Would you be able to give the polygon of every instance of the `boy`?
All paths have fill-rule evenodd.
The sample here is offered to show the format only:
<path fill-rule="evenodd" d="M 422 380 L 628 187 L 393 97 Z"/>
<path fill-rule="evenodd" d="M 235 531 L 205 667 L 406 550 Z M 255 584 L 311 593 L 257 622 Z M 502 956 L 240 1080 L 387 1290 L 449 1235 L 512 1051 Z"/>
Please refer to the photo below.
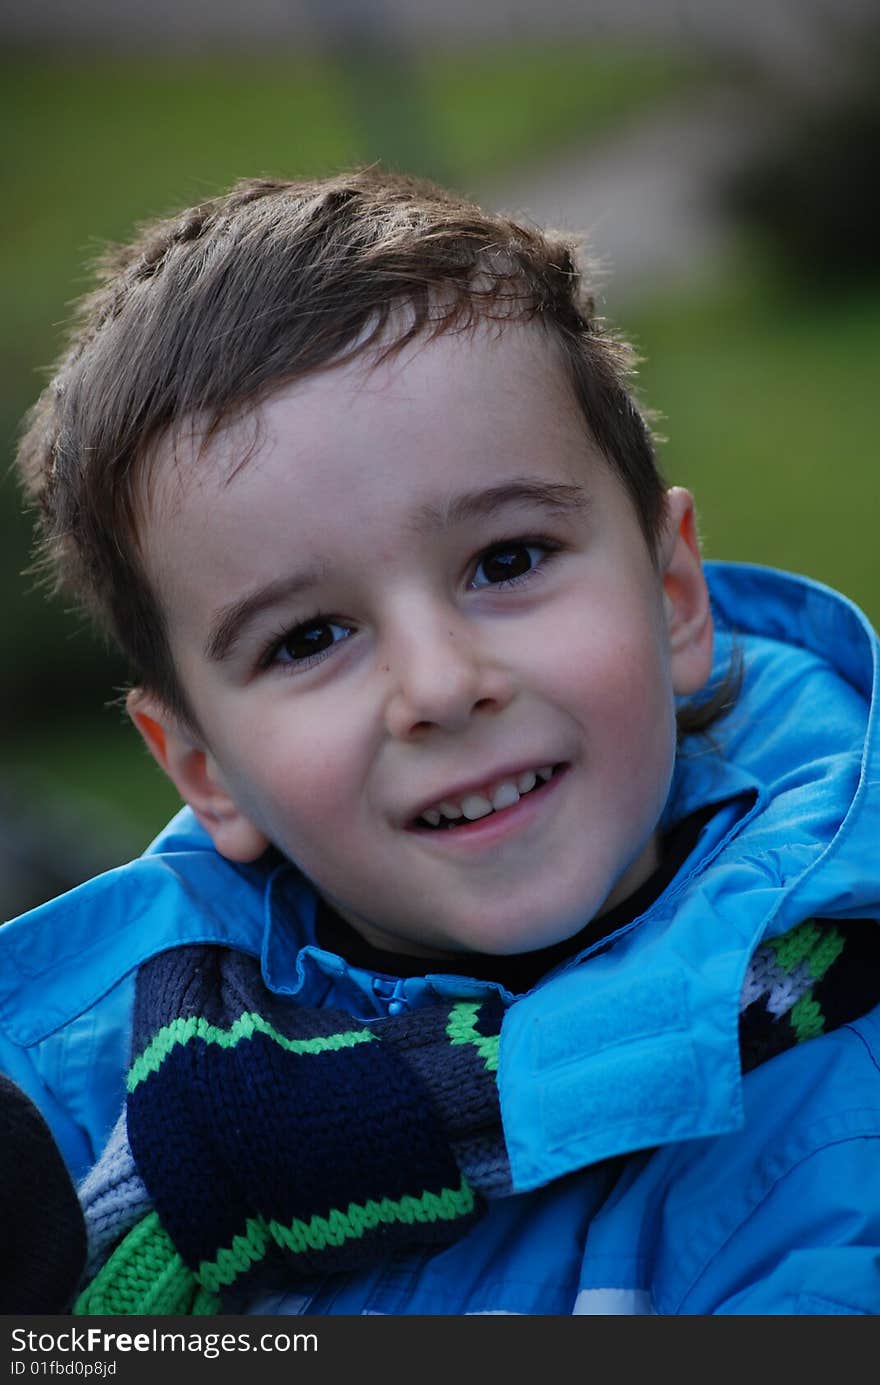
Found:
<path fill-rule="evenodd" d="M 0 1053 L 7 1072 L 40 1104 L 83 1191 L 93 1255 L 79 1311 L 389 1313 L 872 1313 L 880 1309 L 878 1136 L 877 797 L 869 794 L 875 634 L 849 602 L 804 579 L 724 564 L 703 572 L 691 496 L 660 481 L 649 432 L 628 391 L 630 358 L 593 313 L 568 246 L 417 182 L 368 170 L 312 184 L 255 182 L 149 230 L 111 264 L 27 430 L 19 457 L 60 581 L 89 602 L 131 658 L 133 723 L 188 805 L 139 861 L 90 883 L 0 931 Z"/>

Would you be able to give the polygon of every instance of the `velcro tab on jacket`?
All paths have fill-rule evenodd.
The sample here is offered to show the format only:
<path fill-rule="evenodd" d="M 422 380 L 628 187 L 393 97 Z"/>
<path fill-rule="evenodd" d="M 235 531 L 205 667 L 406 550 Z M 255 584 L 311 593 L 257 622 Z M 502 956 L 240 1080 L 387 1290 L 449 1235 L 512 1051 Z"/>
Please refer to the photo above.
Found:
<path fill-rule="evenodd" d="M 697 1056 L 696 1033 L 701 1030 L 684 968 L 635 978 L 616 968 L 606 972 L 594 966 L 571 968 L 512 1006 L 504 1018 L 499 1079 L 503 1124 L 515 1189 L 523 1192 L 609 1157 L 737 1126 L 740 1114 L 726 1091 L 723 1100 L 707 1100 L 708 1068 Z"/>

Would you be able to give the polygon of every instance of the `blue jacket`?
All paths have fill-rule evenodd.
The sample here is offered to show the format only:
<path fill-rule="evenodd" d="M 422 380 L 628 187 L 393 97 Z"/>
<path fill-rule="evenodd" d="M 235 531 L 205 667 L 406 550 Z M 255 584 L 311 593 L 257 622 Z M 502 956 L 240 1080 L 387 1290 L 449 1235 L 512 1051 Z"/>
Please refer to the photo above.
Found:
<path fill-rule="evenodd" d="M 651 908 L 593 954 L 589 948 L 509 1004 L 502 1029 L 499 1076 L 501 1110 L 517 1195 L 496 1203 L 466 1239 L 437 1254 L 402 1254 L 377 1268 L 259 1304 L 259 1310 L 328 1313 L 879 1313 L 880 1309 L 880 1012 L 805 1043 L 740 1077 L 737 1006 L 747 963 L 757 944 L 811 917 L 880 918 L 880 755 L 877 744 L 878 641 L 863 615 L 843 597 L 804 579 L 745 565 L 707 564 L 724 662 L 734 627 L 747 669 L 738 707 L 718 729 L 719 751 L 681 754 L 663 823 L 668 826 L 705 803 L 719 805 L 693 853 Z M 139 858 L 0 928 L 0 1066 L 38 1102 L 76 1176 L 97 1156 L 122 1104 L 136 967 L 147 957 L 182 942 L 221 942 L 259 956 L 267 985 L 311 1005 L 334 1005 L 367 1019 L 394 1007 L 427 1005 L 435 995 L 477 996 L 491 983 L 435 974 L 395 981 L 354 967 L 314 943 L 314 893 L 293 865 L 237 867 L 221 859 L 185 809 Z"/>

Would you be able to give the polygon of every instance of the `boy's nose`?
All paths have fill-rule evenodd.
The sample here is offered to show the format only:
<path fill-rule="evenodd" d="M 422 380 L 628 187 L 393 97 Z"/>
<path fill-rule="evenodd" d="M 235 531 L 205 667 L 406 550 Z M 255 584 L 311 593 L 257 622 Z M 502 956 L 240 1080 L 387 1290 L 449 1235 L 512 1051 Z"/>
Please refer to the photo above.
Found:
<path fill-rule="evenodd" d="M 419 736 L 432 727 L 454 730 L 463 729 L 475 713 L 500 711 L 510 702 L 514 690 L 512 676 L 481 646 L 480 632 L 466 627 L 466 623 L 447 619 L 424 624 L 397 637 L 385 661 L 392 679 L 386 710 L 386 723 L 391 734 L 398 739 Z"/>

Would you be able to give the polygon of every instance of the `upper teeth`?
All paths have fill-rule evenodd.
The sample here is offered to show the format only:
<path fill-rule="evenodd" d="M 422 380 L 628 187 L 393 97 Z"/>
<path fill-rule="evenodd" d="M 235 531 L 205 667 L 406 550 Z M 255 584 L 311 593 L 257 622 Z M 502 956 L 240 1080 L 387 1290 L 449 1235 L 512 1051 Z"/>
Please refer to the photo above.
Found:
<path fill-rule="evenodd" d="M 445 799 L 422 812 L 421 817 L 432 826 L 438 826 L 443 817 L 452 820 L 462 818 L 473 821 L 483 817 L 494 811 L 509 807 L 518 802 L 519 798 L 534 788 L 538 780 L 547 781 L 552 776 L 553 766 L 546 766 L 534 771 L 525 771 L 513 779 L 505 779 L 487 788 L 485 792 L 475 792 L 464 795 L 460 801 Z"/>

